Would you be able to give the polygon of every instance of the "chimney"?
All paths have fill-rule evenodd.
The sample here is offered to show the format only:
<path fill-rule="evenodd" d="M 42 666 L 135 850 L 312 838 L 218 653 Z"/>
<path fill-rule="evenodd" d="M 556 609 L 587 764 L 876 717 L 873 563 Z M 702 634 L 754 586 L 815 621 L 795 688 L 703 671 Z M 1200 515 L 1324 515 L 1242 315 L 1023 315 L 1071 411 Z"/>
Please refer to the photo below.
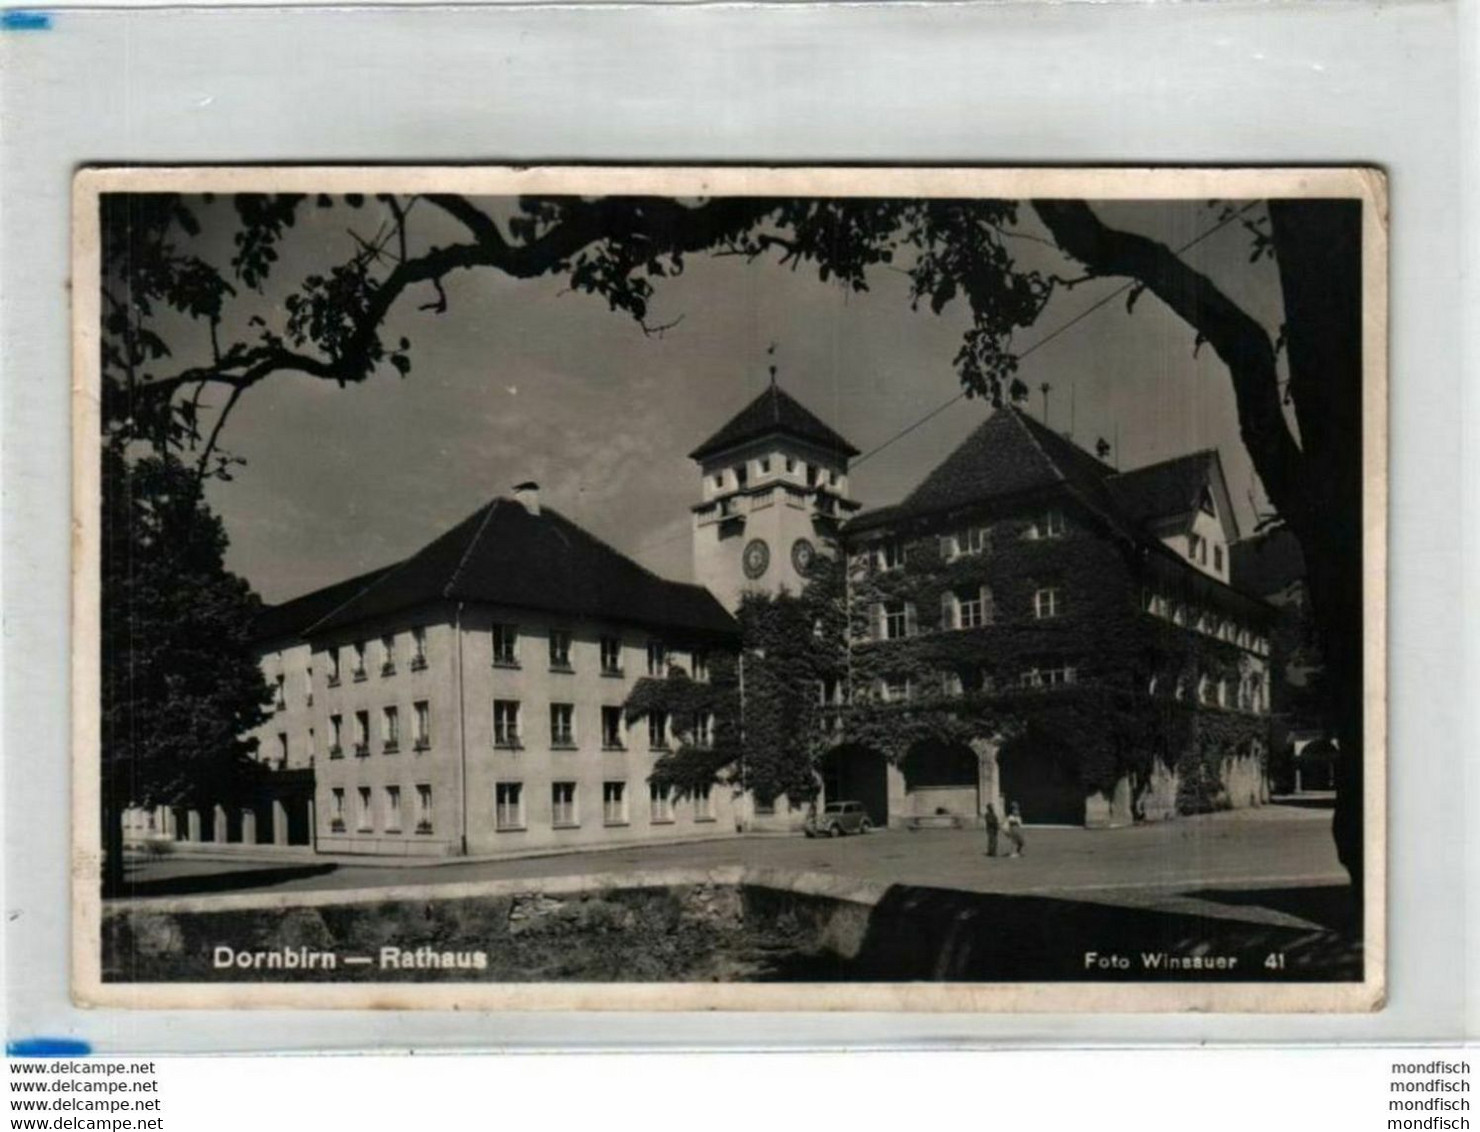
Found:
<path fill-rule="evenodd" d="M 515 500 L 521 504 L 531 516 L 540 516 L 539 485 L 532 481 L 526 481 L 514 486 L 513 491 Z"/>

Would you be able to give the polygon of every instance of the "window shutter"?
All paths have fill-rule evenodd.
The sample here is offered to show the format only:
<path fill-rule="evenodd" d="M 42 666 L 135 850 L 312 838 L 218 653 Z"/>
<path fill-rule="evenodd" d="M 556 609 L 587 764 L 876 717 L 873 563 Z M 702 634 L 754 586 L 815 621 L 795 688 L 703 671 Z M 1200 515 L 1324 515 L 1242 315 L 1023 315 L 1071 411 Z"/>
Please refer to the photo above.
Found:
<path fill-rule="evenodd" d="M 874 640 L 881 640 L 885 637 L 883 604 L 877 602 L 872 604 L 870 608 L 869 637 Z"/>
<path fill-rule="evenodd" d="M 905 633 L 906 637 L 912 637 L 918 634 L 917 614 L 915 604 L 908 601 L 905 605 L 905 614 L 906 626 Z"/>
<path fill-rule="evenodd" d="M 991 624 L 994 620 L 994 612 L 992 594 L 989 587 L 982 585 L 979 590 L 982 609 L 982 624 Z"/>
<path fill-rule="evenodd" d="M 956 628 L 956 620 L 954 614 L 954 602 L 953 595 L 949 591 L 942 593 L 941 597 L 940 626 L 942 630 L 950 630 Z"/>

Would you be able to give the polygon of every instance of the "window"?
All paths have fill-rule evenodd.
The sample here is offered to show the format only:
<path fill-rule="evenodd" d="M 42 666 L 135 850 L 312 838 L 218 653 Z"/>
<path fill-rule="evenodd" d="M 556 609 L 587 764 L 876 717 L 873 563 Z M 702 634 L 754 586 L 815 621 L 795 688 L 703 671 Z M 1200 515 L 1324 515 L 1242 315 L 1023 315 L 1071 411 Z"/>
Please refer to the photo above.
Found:
<path fill-rule="evenodd" d="M 900 639 L 914 635 L 916 619 L 913 603 L 896 601 L 882 604 L 882 635 L 884 639 Z"/>
<path fill-rule="evenodd" d="M 560 747 L 571 748 L 575 746 L 574 725 L 574 705 L 567 703 L 551 703 L 550 708 L 550 734 L 552 747 Z"/>
<path fill-rule="evenodd" d="M 837 471 L 834 470 L 829 472 L 829 483 L 834 487 L 838 485 L 839 480 L 839 476 Z"/>
<path fill-rule="evenodd" d="M 907 676 L 899 675 L 892 675 L 884 678 L 879 684 L 880 698 L 886 702 L 903 702 L 911 699 L 911 682 Z"/>
<path fill-rule="evenodd" d="M 431 834 L 433 829 L 432 789 L 430 785 L 421 784 L 416 786 L 417 796 L 417 816 L 416 833 L 421 834 Z"/>
<path fill-rule="evenodd" d="M 496 820 L 496 828 L 500 830 L 516 830 L 524 828 L 522 782 L 500 782 L 495 786 Z"/>
<path fill-rule="evenodd" d="M 1037 514 L 1034 518 L 1029 531 L 1029 537 L 1035 539 L 1044 539 L 1060 537 L 1064 535 L 1066 527 L 1065 517 L 1061 509 L 1055 508 L 1049 508 Z"/>
<path fill-rule="evenodd" d="M 986 593 L 984 587 L 976 590 L 956 594 L 957 612 L 956 627 L 962 629 L 980 628 L 989 621 Z"/>
<path fill-rule="evenodd" d="M 1212 684 L 1208 677 L 1204 675 L 1199 677 L 1197 688 L 1197 699 L 1200 704 L 1206 705 L 1210 705 L 1212 701 Z"/>
<path fill-rule="evenodd" d="M 305 702 L 306 706 L 312 706 L 314 701 L 313 688 L 313 668 L 309 666 L 305 668 L 304 682 Z"/>
<path fill-rule="evenodd" d="M 571 661 L 570 657 L 572 636 L 570 631 L 562 629 L 552 629 L 549 638 L 549 664 L 552 669 L 567 671 L 571 670 Z"/>
<path fill-rule="evenodd" d="M 341 715 L 335 714 L 330 716 L 331 738 L 329 753 L 330 758 L 340 758 L 343 754 L 343 720 Z"/>
<path fill-rule="evenodd" d="M 494 700 L 494 744 L 499 747 L 514 748 L 519 747 L 519 716 L 520 706 L 518 701 L 508 700 Z"/>
<path fill-rule="evenodd" d="M 1036 619 L 1047 619 L 1059 616 L 1062 611 L 1062 597 L 1061 590 L 1057 587 L 1047 587 L 1036 590 L 1034 597 L 1034 610 Z"/>
<path fill-rule="evenodd" d="M 344 814 L 345 792 L 343 788 L 332 788 L 331 793 L 331 815 L 330 826 L 331 832 L 345 832 Z"/>
<path fill-rule="evenodd" d="M 492 648 L 493 664 L 503 666 L 517 666 L 517 644 L 518 636 L 516 626 L 496 623 L 492 627 Z"/>
<path fill-rule="evenodd" d="M 964 684 L 960 673 L 953 670 L 948 670 L 941 673 L 941 690 L 943 695 L 950 697 L 957 697 L 962 695 L 964 691 Z"/>
<path fill-rule="evenodd" d="M 708 784 L 694 790 L 694 817 L 696 821 L 714 821 L 714 813 L 712 793 L 712 787 Z"/>
<path fill-rule="evenodd" d="M 399 748 L 399 715 L 397 706 L 387 706 L 382 709 L 382 727 L 383 747 L 384 753 L 395 753 Z"/>
<path fill-rule="evenodd" d="M 1024 671 L 1020 680 L 1023 686 L 1036 688 L 1062 686 L 1077 683 L 1077 670 L 1072 666 L 1064 664 L 1052 664 L 1044 666 L 1035 666 Z"/>
<path fill-rule="evenodd" d="M 275 679 L 274 694 L 274 704 L 275 710 L 282 710 L 286 708 L 285 682 L 285 676 L 282 674 L 278 674 Z"/>
<path fill-rule="evenodd" d="M 653 710 L 647 714 L 649 748 L 655 750 L 666 750 L 668 746 L 667 727 L 668 720 L 666 711 Z"/>
<path fill-rule="evenodd" d="M 735 466 L 733 470 L 735 479 L 737 486 L 743 488 L 746 484 L 748 480 L 748 468 L 743 464 Z"/>
<path fill-rule="evenodd" d="M 603 782 L 603 822 L 607 825 L 627 825 L 627 816 L 625 782 L 619 781 Z"/>
<path fill-rule="evenodd" d="M 359 681 L 366 679 L 366 645 L 362 640 L 353 644 L 353 658 L 352 675 L 354 680 Z"/>
<path fill-rule="evenodd" d="M 715 473 L 712 478 L 715 488 L 723 488 L 724 482 L 724 477 L 722 472 L 720 473 Z"/>
<path fill-rule="evenodd" d="M 399 833 L 401 829 L 401 791 L 399 786 L 387 786 L 385 790 L 385 832 L 390 833 Z"/>
<path fill-rule="evenodd" d="M 414 704 L 415 722 L 414 747 L 416 751 L 424 751 L 430 749 L 430 716 L 429 703 L 425 701 L 419 701 Z"/>
<path fill-rule="evenodd" d="M 621 650 L 621 643 L 619 638 L 612 636 L 602 636 L 600 642 L 601 671 L 605 675 L 622 675 Z"/>
<path fill-rule="evenodd" d="M 903 544 L 898 542 L 886 542 L 878 545 L 875 552 L 875 564 L 877 569 L 881 571 L 889 571 L 902 568 L 905 563 L 905 550 Z"/>
<path fill-rule="evenodd" d="M 553 782 L 551 788 L 552 812 L 552 824 L 557 827 L 569 827 L 578 825 L 578 814 L 576 806 L 576 782 Z"/>
<path fill-rule="evenodd" d="M 795 458 L 789 456 L 785 458 L 785 471 L 789 474 L 795 472 L 796 466 L 796 462 Z"/>
<path fill-rule="evenodd" d="M 1224 550 L 1222 544 L 1214 544 L 1214 570 L 1220 573 L 1224 570 Z"/>
<path fill-rule="evenodd" d="M 327 652 L 328 669 L 327 676 L 327 684 L 331 687 L 339 686 L 340 680 L 340 663 L 339 650 L 331 647 Z"/>
<path fill-rule="evenodd" d="M 411 666 L 412 670 L 420 670 L 425 669 L 427 664 L 426 649 L 426 631 L 424 627 L 419 626 L 412 628 L 412 651 Z"/>
<path fill-rule="evenodd" d="M 942 538 L 941 552 L 943 557 L 950 559 L 957 557 L 982 554 L 988 550 L 989 530 L 985 527 L 971 527 Z"/>
<path fill-rule="evenodd" d="M 667 676 L 667 651 L 663 641 L 648 641 L 647 648 L 647 675 L 655 677 Z"/>
<path fill-rule="evenodd" d="M 769 473 L 771 469 L 771 462 L 769 457 L 761 457 L 758 462 L 759 468 L 759 473 L 764 475 Z"/>
<path fill-rule="evenodd" d="M 674 819 L 673 812 L 671 787 L 650 784 L 650 822 L 655 823 L 671 823 Z"/>
<path fill-rule="evenodd" d="M 619 750 L 624 748 L 623 735 L 622 708 L 615 706 L 603 706 L 601 710 L 602 724 L 602 745 L 605 750 Z"/>
<path fill-rule="evenodd" d="M 279 767 L 286 767 L 289 753 L 289 742 L 287 732 L 278 733 L 278 763 Z"/>
<path fill-rule="evenodd" d="M 382 658 L 381 673 L 382 677 L 393 675 L 396 671 L 395 658 L 395 639 L 393 635 L 384 635 L 381 639 L 381 648 Z"/>
<path fill-rule="evenodd" d="M 695 681 L 707 682 L 709 678 L 708 656 L 704 651 L 695 649 L 692 654 L 692 676 Z"/>
<path fill-rule="evenodd" d="M 1216 702 L 1219 707 L 1227 707 L 1227 695 L 1228 689 L 1226 680 L 1222 679 L 1217 681 L 1215 691 Z"/>
<path fill-rule="evenodd" d="M 355 711 L 355 753 L 359 758 L 369 755 L 369 712 L 364 710 Z"/>
<path fill-rule="evenodd" d="M 694 713 L 693 722 L 693 741 L 695 746 L 706 749 L 712 747 L 713 737 L 713 717 L 711 713 L 704 711 Z"/>
<path fill-rule="evenodd" d="M 312 762 L 316 754 L 316 739 L 315 730 L 312 726 L 307 729 L 307 738 L 306 745 L 310 763 Z"/>
<path fill-rule="evenodd" d="M 358 796 L 357 831 L 362 832 L 369 832 L 373 830 L 372 800 L 371 787 L 358 787 Z"/>

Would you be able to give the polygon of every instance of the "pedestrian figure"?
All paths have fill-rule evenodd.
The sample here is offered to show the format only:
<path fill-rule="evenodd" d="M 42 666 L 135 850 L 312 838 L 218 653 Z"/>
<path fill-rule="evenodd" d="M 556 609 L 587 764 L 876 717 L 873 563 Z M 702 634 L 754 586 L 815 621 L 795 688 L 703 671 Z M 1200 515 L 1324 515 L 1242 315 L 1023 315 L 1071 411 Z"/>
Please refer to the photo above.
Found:
<path fill-rule="evenodd" d="M 994 804 L 988 801 L 984 814 L 984 820 L 987 837 L 987 855 L 995 858 L 998 854 L 998 839 L 1001 822 L 995 811 Z"/>
<path fill-rule="evenodd" d="M 1009 856 L 1015 858 L 1021 856 L 1024 850 L 1025 840 L 1022 831 L 1022 819 L 1018 803 L 1012 803 L 1006 822 L 1006 833 L 1013 845 L 1013 849 Z"/>

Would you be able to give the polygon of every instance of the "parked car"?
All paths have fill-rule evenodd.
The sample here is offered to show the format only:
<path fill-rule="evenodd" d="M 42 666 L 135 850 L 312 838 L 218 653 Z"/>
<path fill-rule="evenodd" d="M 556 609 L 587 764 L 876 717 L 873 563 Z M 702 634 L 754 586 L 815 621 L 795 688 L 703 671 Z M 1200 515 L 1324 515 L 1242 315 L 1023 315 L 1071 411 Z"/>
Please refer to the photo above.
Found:
<path fill-rule="evenodd" d="M 855 801 L 828 802 L 821 812 L 813 811 L 809 813 L 804 824 L 804 832 L 807 837 L 827 836 L 836 837 L 852 833 L 864 834 L 871 830 L 872 825 L 862 803 Z"/>

